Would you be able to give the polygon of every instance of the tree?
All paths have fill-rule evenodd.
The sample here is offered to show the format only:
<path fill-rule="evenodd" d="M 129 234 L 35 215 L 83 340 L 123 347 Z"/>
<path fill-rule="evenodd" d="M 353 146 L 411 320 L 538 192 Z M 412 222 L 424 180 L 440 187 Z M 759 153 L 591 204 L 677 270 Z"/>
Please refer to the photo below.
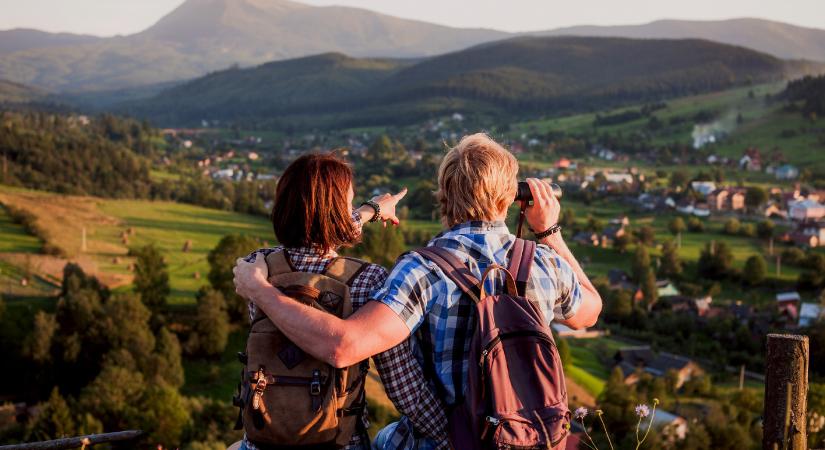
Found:
<path fill-rule="evenodd" d="M 679 189 L 685 188 L 689 179 L 689 177 L 685 171 L 681 170 L 677 170 L 672 173 L 670 179 L 670 187 L 674 188 Z"/>
<path fill-rule="evenodd" d="M 762 188 L 757 186 L 753 186 L 748 188 L 746 192 L 745 199 L 745 203 L 749 210 L 753 211 L 758 209 L 767 202 L 768 198 L 767 192 Z"/>
<path fill-rule="evenodd" d="M 699 233 L 705 231 L 705 226 L 704 222 L 700 219 L 696 217 L 690 217 L 688 220 L 688 229 L 690 232 Z"/>
<path fill-rule="evenodd" d="M 687 228 L 685 223 L 682 218 L 677 216 L 669 222 L 668 226 L 669 230 L 673 235 L 677 237 L 677 246 L 681 249 L 681 235 Z"/>
<path fill-rule="evenodd" d="M 741 226 L 741 224 L 737 218 L 731 218 L 725 222 L 724 227 L 724 232 L 729 235 L 735 235 L 739 233 Z"/>
<path fill-rule="evenodd" d="M 613 242 L 613 248 L 620 253 L 625 253 L 632 239 L 628 233 L 625 233 L 620 236 L 616 237 Z"/>
<path fill-rule="evenodd" d="M 40 405 L 40 412 L 37 414 L 36 419 L 27 431 L 27 436 L 26 440 L 38 441 L 55 439 L 74 436 L 77 432 L 73 415 L 65 399 L 60 395 L 58 387 L 54 386 L 48 401 Z"/>
<path fill-rule="evenodd" d="M 176 389 L 182 387 L 185 380 L 181 354 L 181 345 L 176 335 L 164 327 L 159 331 L 156 341 L 155 350 L 153 356 L 154 363 L 150 368 L 150 372 L 154 372 L 151 378 L 157 383 L 162 383 Z"/>
<path fill-rule="evenodd" d="M 729 274 L 733 258 L 732 252 L 725 242 L 720 242 L 710 241 L 704 248 L 700 254 L 698 264 L 699 274 L 704 277 L 711 279 L 720 279 L 725 278 Z"/>
<path fill-rule="evenodd" d="M 436 186 L 430 181 L 425 179 L 420 181 L 414 190 L 412 190 L 406 203 L 411 207 L 412 217 L 416 219 L 427 220 L 432 220 L 437 209 L 434 193 Z"/>
<path fill-rule="evenodd" d="M 236 294 L 233 279 L 233 269 L 237 258 L 247 256 L 260 246 L 258 240 L 246 235 L 228 235 L 223 237 L 207 257 L 210 267 L 208 278 L 211 285 L 214 289 L 222 293 L 226 302 L 226 309 L 232 322 L 241 322 L 247 320 L 248 316 L 247 301 Z"/>
<path fill-rule="evenodd" d="M 401 227 L 388 226 L 384 227 L 380 226 L 370 226 L 364 228 L 363 235 L 363 242 L 359 249 L 362 255 L 374 263 L 387 267 L 391 267 L 395 261 L 405 249 L 405 244 Z"/>
<path fill-rule="evenodd" d="M 668 278 L 677 279 L 681 276 L 683 269 L 682 262 L 679 256 L 677 247 L 670 241 L 666 241 L 662 246 L 662 255 L 661 264 L 659 268 L 659 274 L 664 277 Z"/>
<path fill-rule="evenodd" d="M 622 322 L 632 314 L 633 304 L 631 296 L 629 292 L 625 290 L 614 290 L 609 296 L 609 301 L 606 306 L 606 315 L 612 321 Z"/>
<path fill-rule="evenodd" d="M 798 282 L 802 287 L 817 289 L 815 288 L 825 287 L 825 255 L 818 253 L 811 253 L 802 263 L 802 265 L 805 270 L 799 275 Z"/>
<path fill-rule="evenodd" d="M 644 245 L 649 246 L 653 245 L 655 238 L 655 230 L 649 225 L 644 225 L 635 231 L 634 235 L 635 234 L 637 242 Z"/>
<path fill-rule="evenodd" d="M 649 308 L 658 301 L 658 289 L 656 277 L 653 269 L 649 269 L 641 282 L 641 289 L 645 305 Z"/>
<path fill-rule="evenodd" d="M 757 235 L 762 239 L 768 240 L 772 238 L 774 234 L 775 227 L 775 223 L 769 219 L 764 220 L 759 222 L 757 226 Z"/>
<path fill-rule="evenodd" d="M 130 251 L 130 254 L 137 257 L 135 268 L 135 276 L 134 280 L 135 290 L 139 295 L 144 304 L 151 310 L 153 314 L 157 315 L 166 307 L 166 300 L 170 292 L 169 277 L 167 269 L 167 265 L 159 250 L 152 243 L 139 249 Z"/>
<path fill-rule="evenodd" d="M 199 292 L 197 310 L 192 332 L 187 343 L 187 349 L 190 353 L 211 356 L 220 355 L 225 349 L 229 334 L 229 319 L 224 306 L 225 301 L 221 292 L 213 289 L 205 288 Z"/>
<path fill-rule="evenodd" d="M 646 247 L 642 245 L 637 245 L 632 262 L 632 270 L 635 282 L 640 282 L 643 280 L 651 266 L 650 256 Z"/>
<path fill-rule="evenodd" d="M 24 353 L 34 361 L 41 364 L 50 362 L 52 357 L 52 347 L 53 339 L 58 327 L 58 325 L 54 315 L 41 310 L 36 313 L 34 320 L 34 326 L 32 332 L 26 339 L 24 347 Z"/>

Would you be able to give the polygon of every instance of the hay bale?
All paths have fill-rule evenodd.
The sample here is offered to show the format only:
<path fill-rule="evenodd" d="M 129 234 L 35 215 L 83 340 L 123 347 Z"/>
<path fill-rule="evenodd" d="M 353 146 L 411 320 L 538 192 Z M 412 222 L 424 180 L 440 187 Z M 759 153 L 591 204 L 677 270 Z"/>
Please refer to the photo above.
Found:
<path fill-rule="evenodd" d="M 192 246 L 192 240 L 188 240 L 190 239 L 186 240 L 182 248 L 182 252 L 184 253 L 188 253 L 191 250 Z"/>
<path fill-rule="evenodd" d="M 119 257 L 115 257 L 112 259 L 112 263 L 116 265 L 119 265 L 121 262 L 121 258 Z"/>
<path fill-rule="evenodd" d="M 194 279 L 199 280 L 201 277 L 201 275 L 199 271 L 195 271 L 193 275 Z"/>
<path fill-rule="evenodd" d="M 22 278 L 20 281 L 21 286 L 25 287 L 28 286 L 28 282 L 29 283 L 27 278 Z"/>

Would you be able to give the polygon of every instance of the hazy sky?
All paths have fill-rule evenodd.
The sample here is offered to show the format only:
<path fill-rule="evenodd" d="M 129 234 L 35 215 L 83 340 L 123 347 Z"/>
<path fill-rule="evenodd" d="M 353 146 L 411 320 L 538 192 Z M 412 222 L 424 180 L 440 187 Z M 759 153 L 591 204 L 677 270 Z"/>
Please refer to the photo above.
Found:
<path fill-rule="evenodd" d="M 461 27 L 483 27 L 514 31 L 536 30 L 583 24 L 635 24 L 663 18 L 694 19 L 720 19 L 736 17 L 754 17 L 770 19 L 811 27 L 825 28 L 825 0 L 538 0 L 303 0 L 314 5 L 343 5 L 360 7 L 402 17 Z M 100 35 L 129 34 L 145 29 L 184 0 L 0 0 L 0 30 L 21 27 Z"/>

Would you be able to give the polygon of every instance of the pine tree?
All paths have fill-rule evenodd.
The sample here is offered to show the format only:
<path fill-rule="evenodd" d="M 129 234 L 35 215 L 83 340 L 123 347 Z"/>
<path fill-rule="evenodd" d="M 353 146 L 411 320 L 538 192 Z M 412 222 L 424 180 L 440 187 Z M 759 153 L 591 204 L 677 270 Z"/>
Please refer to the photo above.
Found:
<path fill-rule="evenodd" d="M 76 425 L 71 411 L 66 401 L 59 393 L 59 389 L 55 386 L 52 390 L 48 401 L 41 405 L 41 409 L 36 420 L 27 432 L 27 440 L 47 440 L 60 438 L 74 436 L 76 432 Z"/>
<path fill-rule="evenodd" d="M 746 262 L 743 273 L 743 278 L 746 283 L 752 286 L 761 284 L 765 279 L 767 272 L 767 265 L 763 257 L 759 255 L 753 255 L 746 260 Z"/>
<path fill-rule="evenodd" d="M 247 301 L 236 294 L 233 279 L 233 270 L 237 258 L 244 257 L 259 248 L 260 244 L 257 239 L 244 235 L 227 235 L 222 238 L 216 246 L 207 256 L 210 268 L 208 278 L 211 285 L 214 289 L 222 293 L 226 302 L 226 308 L 231 320 L 235 322 L 242 322 L 248 320 L 248 314 Z"/>
<path fill-rule="evenodd" d="M 167 266 L 159 250 L 153 245 L 148 245 L 136 250 L 130 251 L 132 255 L 137 257 L 135 268 L 135 276 L 134 280 L 135 290 L 140 296 L 144 304 L 152 310 L 153 314 L 157 315 L 165 308 L 167 298 L 170 292 L 169 277 Z"/>
<path fill-rule="evenodd" d="M 220 355 L 224 350 L 228 341 L 229 329 L 229 320 L 225 311 L 223 294 L 213 289 L 206 288 L 199 291 L 197 311 L 192 333 L 187 344 L 188 352 L 209 356 Z"/>
<path fill-rule="evenodd" d="M 641 290 L 643 294 L 644 303 L 649 309 L 658 299 L 658 290 L 655 273 L 652 269 L 649 269 L 643 279 L 641 285 Z"/>
<path fill-rule="evenodd" d="M 650 257 L 647 248 L 643 245 L 637 245 L 632 262 L 632 269 L 634 280 L 640 282 L 643 280 L 651 266 Z"/>
<path fill-rule="evenodd" d="M 659 268 L 659 274 L 664 277 L 668 278 L 677 279 L 681 276 L 683 269 L 682 263 L 678 253 L 677 247 L 670 241 L 666 241 L 662 246 L 662 253 L 661 264 Z"/>

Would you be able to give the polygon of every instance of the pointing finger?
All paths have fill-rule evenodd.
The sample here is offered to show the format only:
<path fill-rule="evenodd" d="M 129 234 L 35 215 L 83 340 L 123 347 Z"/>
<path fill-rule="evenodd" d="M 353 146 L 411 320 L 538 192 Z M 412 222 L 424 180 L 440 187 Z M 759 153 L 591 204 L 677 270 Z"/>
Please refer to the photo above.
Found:
<path fill-rule="evenodd" d="M 406 194 L 407 194 L 408 190 L 405 186 L 401 191 L 394 195 L 395 199 L 398 200 L 402 199 Z"/>

